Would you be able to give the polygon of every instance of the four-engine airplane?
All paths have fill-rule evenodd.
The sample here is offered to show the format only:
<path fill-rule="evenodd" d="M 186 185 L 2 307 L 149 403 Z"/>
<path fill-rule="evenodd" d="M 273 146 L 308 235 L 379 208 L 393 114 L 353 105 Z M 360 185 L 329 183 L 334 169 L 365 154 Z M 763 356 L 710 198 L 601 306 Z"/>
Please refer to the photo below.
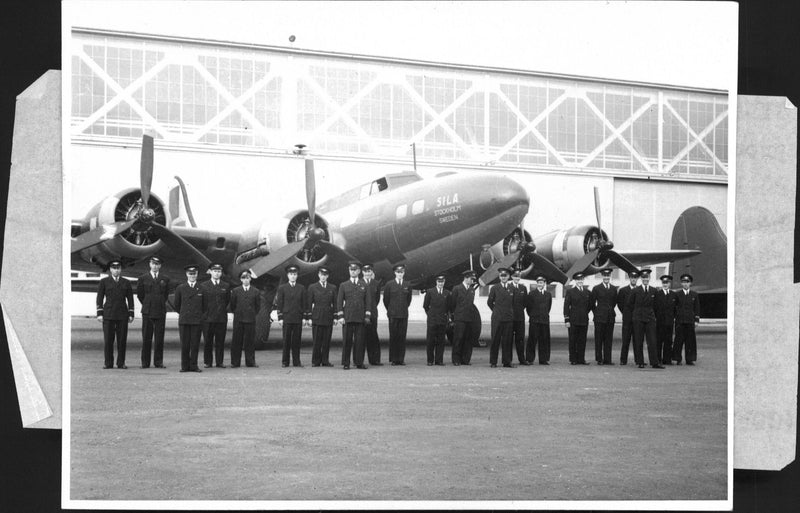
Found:
<path fill-rule="evenodd" d="M 288 264 L 299 266 L 301 282 L 315 282 L 317 269 L 323 265 L 331 269 L 330 279 L 334 284 L 347 279 L 346 263 L 351 260 L 373 263 L 378 279 L 392 279 L 392 267 L 399 262 L 407 265 L 406 278 L 415 289 L 427 288 L 437 274 L 446 273 L 449 285 L 460 282 L 461 271 L 474 268 L 484 284 L 495 280 L 498 267 L 516 265 L 526 275 L 536 272 L 565 284 L 574 272 L 594 273 L 611 265 L 629 271 L 639 264 L 672 261 L 700 254 L 699 249 L 617 253 L 599 225 L 599 202 L 594 191 L 598 226 L 586 225 L 555 231 L 534 239 L 521 225 L 530 208 L 527 190 L 508 177 L 487 173 L 443 173 L 426 180 L 415 172 L 390 174 L 317 205 L 313 161 L 306 157 L 303 145 L 296 146 L 295 154 L 305 159 L 307 208 L 290 212 L 282 218 L 267 219 L 239 233 L 213 232 L 196 227 L 184 185 L 178 177 L 167 204 L 150 192 L 153 174 L 153 139 L 145 134 L 142 146 L 140 188 L 127 189 L 102 200 L 82 219 L 72 221 L 72 270 L 94 272 L 115 258 L 123 261 L 123 273 L 132 277 L 147 271 L 149 256 L 160 255 L 165 261 L 162 271 L 179 283 L 184 279 L 183 267 L 191 262 L 203 266 L 213 261 L 223 264 L 228 279 L 236 284 L 241 271 L 251 269 L 257 284 L 268 292 L 276 289 Z"/>

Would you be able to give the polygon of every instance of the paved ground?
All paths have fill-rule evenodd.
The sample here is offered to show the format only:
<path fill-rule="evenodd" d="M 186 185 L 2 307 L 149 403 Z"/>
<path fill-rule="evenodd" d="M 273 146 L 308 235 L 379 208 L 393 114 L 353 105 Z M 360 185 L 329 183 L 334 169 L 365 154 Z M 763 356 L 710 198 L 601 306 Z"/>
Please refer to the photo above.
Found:
<path fill-rule="evenodd" d="M 700 329 L 698 366 L 640 370 L 632 366 L 569 366 L 564 328 L 554 324 L 552 365 L 492 370 L 488 365 L 488 348 L 475 348 L 472 367 L 426 367 L 423 323 L 410 324 L 406 367 L 373 367 L 367 370 L 310 367 L 310 345 L 302 348 L 303 368 L 280 368 L 280 350 L 258 351 L 256 369 L 207 369 L 202 374 L 179 373 L 179 347 L 175 327 L 167 329 L 166 369 L 139 369 L 139 320 L 132 327 L 126 370 L 102 370 L 102 332 L 95 320 L 75 317 L 72 330 L 71 499 L 162 500 L 724 500 L 727 492 L 727 430 L 726 335 L 724 326 Z M 341 335 L 336 333 L 331 361 L 339 360 Z M 587 354 L 590 361 L 594 345 L 590 334 Z M 388 352 L 384 332 L 383 359 Z"/>

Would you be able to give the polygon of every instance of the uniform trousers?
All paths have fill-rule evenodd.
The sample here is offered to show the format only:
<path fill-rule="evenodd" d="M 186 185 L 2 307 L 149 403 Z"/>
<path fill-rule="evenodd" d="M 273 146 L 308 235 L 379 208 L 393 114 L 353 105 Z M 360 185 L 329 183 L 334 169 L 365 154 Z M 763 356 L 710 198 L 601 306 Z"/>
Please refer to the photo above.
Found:
<path fill-rule="evenodd" d="M 430 364 L 434 363 L 438 365 L 443 364 L 446 324 L 429 325 L 427 327 L 426 339 L 427 337 L 427 363 Z"/>
<path fill-rule="evenodd" d="M 406 349 L 406 339 L 408 320 L 407 318 L 389 318 L 389 330 L 390 334 L 389 349 L 389 360 L 393 363 L 403 363 Z"/>
<path fill-rule="evenodd" d="M 623 364 L 627 364 L 628 357 L 629 351 L 629 347 L 633 337 L 633 324 L 632 320 L 625 320 L 623 317 L 622 326 L 622 338 L 621 342 L 620 363 Z M 635 347 L 634 352 L 635 354 Z"/>
<path fill-rule="evenodd" d="M 482 328 L 481 322 L 477 321 L 468 322 L 468 332 L 465 340 L 464 347 L 462 347 L 461 356 L 462 364 L 466 365 L 470 364 L 473 348 L 478 344 Z"/>
<path fill-rule="evenodd" d="M 343 340 L 342 365 L 346 366 L 350 366 L 350 361 L 351 349 L 353 354 L 353 362 L 356 366 L 363 365 L 365 349 L 363 332 L 364 324 L 359 322 L 346 322 L 343 328 Z"/>
<path fill-rule="evenodd" d="M 114 342 L 116 338 L 118 354 L 117 355 L 117 367 L 121 367 L 125 365 L 126 347 L 128 324 L 127 320 L 104 320 L 103 321 L 104 345 L 104 358 L 106 367 L 113 367 L 114 363 Z"/>
<path fill-rule="evenodd" d="M 468 345 L 471 351 L 471 343 L 469 340 L 470 324 L 463 321 L 455 321 L 453 328 L 453 346 L 451 352 L 451 360 L 453 364 L 460 364 L 464 363 L 464 354 Z"/>
<path fill-rule="evenodd" d="M 290 353 L 293 366 L 301 366 L 300 355 L 300 351 L 301 333 L 302 327 L 301 323 L 293 323 L 283 322 L 283 342 L 282 365 L 288 366 L 290 362 Z"/>
<path fill-rule="evenodd" d="M 525 351 L 525 320 L 517 321 L 516 319 L 512 324 L 512 337 L 516 351 L 519 364 L 520 363 L 526 362 Z"/>
<path fill-rule="evenodd" d="M 381 349 L 377 331 L 377 318 L 372 317 L 369 322 L 365 323 L 364 330 L 365 343 L 369 364 L 379 364 L 381 359 Z"/>
<path fill-rule="evenodd" d="M 513 321 L 502 321 L 493 323 L 492 332 L 492 340 L 490 350 L 490 364 L 497 365 L 498 352 L 502 347 L 502 365 L 511 365 L 512 357 Z"/>
<path fill-rule="evenodd" d="M 200 324 L 179 324 L 179 336 L 181 344 L 181 370 L 185 371 L 197 369 L 199 349 L 202 327 Z"/>
<path fill-rule="evenodd" d="M 675 327 L 675 336 L 674 345 L 672 353 L 672 358 L 678 362 L 681 362 L 682 352 L 685 344 L 685 359 L 687 363 L 696 361 L 697 357 L 697 348 L 695 328 L 694 323 L 678 323 Z"/>
<path fill-rule="evenodd" d="M 613 340 L 614 322 L 600 323 L 595 321 L 594 326 L 595 348 L 595 361 L 607 364 L 612 363 L 612 346 Z"/>
<path fill-rule="evenodd" d="M 572 324 L 568 330 L 570 363 L 582 364 L 585 363 L 585 351 L 588 328 L 588 325 L 578 326 Z"/>
<path fill-rule="evenodd" d="M 539 364 L 549 362 L 550 354 L 550 328 L 549 323 L 529 323 L 529 334 L 526 347 L 526 362 L 531 363 L 535 360 L 536 356 L 537 346 L 539 351 Z"/>
<path fill-rule="evenodd" d="M 224 344 L 226 336 L 227 326 L 227 321 L 225 322 L 205 322 L 203 325 L 204 351 L 204 363 L 209 366 L 213 365 L 215 359 L 217 367 L 223 365 L 224 359 Z"/>
<path fill-rule="evenodd" d="M 312 356 L 312 365 L 317 366 L 324 364 L 329 365 L 329 353 L 332 334 L 332 325 L 322 325 L 312 324 L 312 337 L 313 341 Z"/>
<path fill-rule="evenodd" d="M 643 355 L 643 344 L 646 337 L 647 340 L 648 357 L 650 365 L 658 365 L 660 361 L 660 356 L 657 349 L 657 344 L 656 321 L 653 320 L 649 321 L 634 321 L 634 357 L 637 364 L 644 364 Z"/>
<path fill-rule="evenodd" d="M 153 356 L 153 363 L 156 367 L 163 365 L 163 352 L 165 324 L 165 318 L 153 318 L 143 315 L 142 318 L 142 341 L 143 339 L 141 358 L 142 367 L 146 368 L 150 366 L 151 356 L 151 348 Z"/>
<path fill-rule="evenodd" d="M 667 364 L 671 364 L 672 358 L 672 349 L 673 323 L 665 324 L 657 323 L 657 344 L 659 351 L 661 362 Z"/>
<path fill-rule="evenodd" d="M 242 351 L 244 348 L 245 362 L 246 366 L 251 367 L 255 365 L 255 323 L 250 323 L 234 322 L 231 346 L 231 364 L 237 367 L 241 365 L 241 359 Z"/>

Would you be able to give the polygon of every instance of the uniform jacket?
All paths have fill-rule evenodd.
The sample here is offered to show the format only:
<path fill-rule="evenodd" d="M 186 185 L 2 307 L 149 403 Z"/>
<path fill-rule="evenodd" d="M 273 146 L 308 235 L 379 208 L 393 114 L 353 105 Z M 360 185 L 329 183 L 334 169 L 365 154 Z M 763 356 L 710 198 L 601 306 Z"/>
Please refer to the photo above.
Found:
<path fill-rule="evenodd" d="M 607 290 L 605 284 L 601 283 L 592 288 L 592 309 L 594 322 L 601 323 L 613 323 L 615 319 L 615 312 L 616 298 L 618 291 L 616 286 L 610 284 Z"/>
<path fill-rule="evenodd" d="M 142 315 L 153 319 L 165 318 L 166 314 L 166 302 L 169 294 L 170 280 L 163 273 L 159 273 L 157 281 L 153 279 L 152 274 L 149 272 L 140 276 L 137 281 L 136 294 L 142 306 L 141 311 Z"/>
<path fill-rule="evenodd" d="M 427 290 L 423 303 L 423 308 L 427 315 L 427 326 L 443 325 L 447 325 L 449 314 L 449 307 L 451 292 L 443 288 L 440 294 L 436 286 Z"/>
<path fill-rule="evenodd" d="M 629 296 L 626 303 L 633 311 L 633 316 L 632 320 L 635 322 L 644 321 L 644 322 L 656 320 L 654 309 L 655 295 L 658 290 L 653 287 L 648 287 L 648 291 L 645 292 L 644 286 L 638 286 Z"/>
<path fill-rule="evenodd" d="M 211 279 L 202 283 L 200 286 L 203 293 L 203 308 L 206 322 L 227 322 L 227 314 L 228 304 L 230 300 L 231 288 L 229 284 L 221 279 L 216 287 Z"/>
<path fill-rule="evenodd" d="M 373 278 L 368 284 L 365 279 L 364 281 L 370 291 L 372 299 L 369 305 L 368 304 L 368 309 L 371 313 L 371 318 L 374 323 L 378 316 L 378 305 L 380 301 L 380 284 L 379 280 Z"/>
<path fill-rule="evenodd" d="M 526 300 L 526 308 L 529 318 L 529 323 L 538 323 L 549 324 L 549 314 L 552 304 L 552 294 L 545 288 L 542 293 L 536 288 L 528 293 Z"/>
<path fill-rule="evenodd" d="M 474 315 L 473 311 L 474 303 L 475 288 L 471 286 L 467 288 L 462 284 L 455 285 L 451 292 L 449 309 L 452 313 L 453 320 L 457 322 L 470 322 L 474 321 Z"/>
<path fill-rule="evenodd" d="M 516 287 L 512 281 L 510 281 L 510 288 L 514 291 L 513 306 L 513 313 L 514 321 L 525 321 L 525 310 L 528 291 L 526 287 L 521 283 Z"/>
<path fill-rule="evenodd" d="M 306 303 L 306 294 L 305 287 L 296 282 L 294 286 L 288 283 L 285 283 L 278 288 L 275 299 L 278 320 L 282 320 L 285 323 L 290 323 L 298 324 L 302 322 Z"/>
<path fill-rule="evenodd" d="M 667 295 L 664 294 L 663 289 L 659 289 L 656 293 L 654 301 L 654 307 L 657 323 L 665 325 L 673 325 L 675 318 L 675 312 L 677 296 L 674 291 L 669 290 Z"/>
<path fill-rule="evenodd" d="M 104 320 L 126 320 L 130 317 L 134 316 L 133 291 L 131 282 L 120 276 L 117 283 L 112 277 L 108 276 L 101 279 L 98 285 L 97 298 L 96 296 L 97 316 L 102 315 Z"/>
<path fill-rule="evenodd" d="M 396 280 L 391 280 L 386 283 L 383 288 L 383 302 L 389 318 L 408 318 L 408 308 L 411 302 L 412 295 L 412 291 L 407 280 L 403 280 L 402 285 L 399 285 Z"/>
<path fill-rule="evenodd" d="M 193 325 L 200 324 L 204 321 L 203 306 L 203 292 L 197 282 L 194 287 L 190 287 L 188 283 L 182 283 L 175 289 L 174 304 L 175 309 L 179 314 L 179 324 L 184 324 Z"/>
<path fill-rule="evenodd" d="M 359 278 L 356 285 L 350 280 L 341 283 L 338 288 L 336 308 L 338 317 L 346 322 L 362 323 L 372 316 L 366 306 L 372 301 L 372 294 L 368 289 L 364 280 Z"/>
<path fill-rule="evenodd" d="M 691 289 L 687 295 L 684 290 L 676 291 L 676 322 L 682 324 L 699 322 L 699 294 Z"/>
<path fill-rule="evenodd" d="M 229 304 L 230 308 L 234 315 L 233 323 L 244 323 L 246 324 L 255 323 L 261 304 L 260 290 L 251 285 L 246 292 L 242 285 L 232 290 Z"/>
<path fill-rule="evenodd" d="M 632 305 L 627 305 L 627 299 L 636 287 L 632 287 L 629 285 L 618 288 L 616 301 L 617 307 L 622 314 L 623 323 L 632 321 L 633 311 Z"/>
<path fill-rule="evenodd" d="M 591 309 L 592 303 L 592 295 L 588 288 L 582 287 L 580 291 L 576 286 L 567 290 L 564 301 L 564 315 L 565 321 L 577 326 L 588 326 L 589 317 L 588 315 Z"/>
<path fill-rule="evenodd" d="M 326 283 L 325 288 L 318 282 L 309 285 L 306 295 L 306 319 L 311 320 L 314 325 L 323 326 L 332 326 L 336 309 L 337 291 L 337 287 L 330 283 Z"/>
<path fill-rule="evenodd" d="M 501 284 L 497 284 L 492 287 L 490 291 L 487 303 L 492 312 L 491 319 L 492 323 L 499 322 L 514 322 L 513 302 L 515 293 L 513 288 L 509 284 L 506 288 Z"/>

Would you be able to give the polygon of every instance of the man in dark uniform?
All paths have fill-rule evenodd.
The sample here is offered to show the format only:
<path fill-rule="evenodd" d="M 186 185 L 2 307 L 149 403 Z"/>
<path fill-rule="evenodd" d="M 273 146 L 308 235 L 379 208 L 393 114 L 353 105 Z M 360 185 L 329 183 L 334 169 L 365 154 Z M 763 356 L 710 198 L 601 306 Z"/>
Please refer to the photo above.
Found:
<path fill-rule="evenodd" d="M 639 368 L 644 368 L 643 345 L 645 336 L 647 340 L 649 363 L 654 368 L 661 369 L 665 368 L 660 364 L 660 356 L 657 351 L 656 332 L 656 320 L 654 306 L 656 290 L 649 286 L 650 269 L 640 269 L 642 286 L 637 288 L 629 296 L 626 303 L 633 309 L 634 346 L 634 357 Z"/>
<path fill-rule="evenodd" d="M 444 366 L 443 359 L 445 337 L 445 332 L 449 319 L 448 305 L 449 306 L 450 291 L 444 289 L 445 279 L 445 275 L 438 275 L 436 278 L 436 286 L 427 290 L 423 303 L 423 308 L 427 316 L 427 365 L 433 365 Z"/>
<path fill-rule="evenodd" d="M 372 264 L 364 264 L 362 268 L 363 278 L 371 294 L 372 300 L 368 307 L 370 314 L 370 320 L 364 325 L 364 335 L 365 343 L 369 364 L 375 366 L 382 366 L 381 359 L 381 348 L 377 330 L 378 310 L 378 306 L 380 299 L 380 283 L 375 277 Z"/>
<path fill-rule="evenodd" d="M 383 289 L 383 302 L 386 309 L 389 322 L 390 339 L 389 344 L 389 359 L 392 365 L 405 365 L 404 360 L 406 348 L 406 337 L 408 321 L 408 310 L 412 296 L 412 290 L 404 279 L 405 269 L 404 265 L 399 264 L 394 267 L 395 279 L 386 283 Z"/>
<path fill-rule="evenodd" d="M 575 286 L 567 290 L 564 300 L 564 317 L 568 330 L 570 364 L 575 365 L 589 365 L 585 360 L 585 350 L 589 319 L 588 315 L 591 308 L 591 292 L 583 286 L 584 274 L 576 273 L 572 276 L 575 281 Z"/>
<path fill-rule="evenodd" d="M 617 307 L 622 314 L 622 343 L 620 357 L 620 365 L 627 365 L 628 356 L 630 343 L 633 335 L 633 308 L 626 303 L 629 296 L 637 286 L 639 274 L 636 270 L 628 274 L 630 282 L 629 286 L 620 287 L 617 292 Z M 637 364 L 642 363 L 637 361 Z"/>
<path fill-rule="evenodd" d="M 614 329 L 617 288 L 610 283 L 611 269 L 605 269 L 601 271 L 602 277 L 602 283 L 592 288 L 592 310 L 595 329 L 594 333 L 595 341 L 595 358 L 598 365 L 614 365 L 612 358 L 613 333 Z"/>
<path fill-rule="evenodd" d="M 479 346 L 479 342 L 482 329 L 482 322 L 480 312 L 474 302 L 469 309 L 469 321 L 467 324 L 467 331 L 464 344 L 461 351 L 461 365 L 471 365 L 471 358 L 474 347 Z M 478 289 L 479 283 L 473 284 L 473 288 Z"/>
<path fill-rule="evenodd" d="M 490 364 L 492 368 L 497 366 L 498 351 L 502 346 L 502 367 L 512 368 L 512 355 L 513 319 L 514 315 L 513 308 L 514 291 L 508 283 L 509 270 L 505 268 L 499 269 L 500 283 L 491 288 L 488 298 L 487 303 L 492 312 L 491 321 L 492 340 L 490 350 Z"/>
<path fill-rule="evenodd" d="M 198 367 L 198 357 L 203 316 L 203 294 L 197 282 L 198 266 L 194 265 L 185 266 L 187 282 L 181 284 L 176 288 L 174 298 L 174 306 L 179 315 L 179 336 L 181 344 L 181 367 L 180 372 L 202 372 Z"/>
<path fill-rule="evenodd" d="M 153 363 L 156 368 L 166 368 L 163 364 L 163 353 L 166 310 L 166 302 L 169 294 L 170 284 L 169 278 L 160 274 L 162 262 L 161 258 L 154 256 L 149 259 L 150 272 L 144 274 L 138 278 L 136 292 L 137 297 L 141 304 L 142 326 L 142 340 L 141 367 L 146 369 L 150 366 L 152 346 Z"/>
<path fill-rule="evenodd" d="M 453 346 L 451 352 L 451 360 L 454 366 L 469 365 L 472 350 L 471 325 L 474 321 L 474 314 L 473 309 L 477 310 L 474 304 L 474 292 L 473 281 L 476 275 L 474 271 L 469 270 L 462 273 L 463 279 L 462 284 L 454 286 L 451 292 L 449 309 L 454 323 Z"/>
<path fill-rule="evenodd" d="M 231 293 L 229 305 L 233 315 L 233 331 L 231 347 L 231 367 L 235 368 L 240 367 L 242 350 L 244 349 L 246 367 L 258 367 L 255 361 L 255 329 L 256 317 L 260 309 L 261 303 L 260 290 L 255 287 L 251 286 L 251 274 L 249 270 L 244 270 L 240 275 L 241 286 L 234 288 Z"/>
<path fill-rule="evenodd" d="M 672 342 L 673 328 L 675 321 L 675 314 L 677 295 L 671 289 L 672 275 L 662 275 L 660 279 L 662 283 L 662 290 L 658 291 L 655 297 L 654 306 L 656 317 L 657 343 L 657 348 L 660 359 L 662 365 L 672 365 Z"/>
<path fill-rule="evenodd" d="M 525 356 L 525 309 L 527 301 L 527 289 L 524 285 L 520 283 L 521 275 L 519 270 L 513 269 L 511 274 L 512 278 L 512 282 L 509 286 L 514 293 L 513 302 L 513 310 L 514 316 L 512 326 L 512 337 L 516 351 L 519 364 L 525 366 L 530 365 Z"/>
<path fill-rule="evenodd" d="M 116 338 L 118 352 L 116 366 L 121 369 L 128 369 L 125 364 L 128 324 L 132 322 L 134 317 L 133 290 L 130 281 L 121 276 L 121 262 L 116 259 L 108 263 L 109 276 L 102 278 L 99 283 L 96 299 L 98 321 L 102 322 L 104 338 L 104 369 L 112 369 L 114 364 L 114 342 Z"/>
<path fill-rule="evenodd" d="M 311 322 L 313 344 L 312 355 L 312 367 L 322 366 L 331 367 L 329 356 L 330 344 L 336 309 L 337 287 L 327 282 L 330 271 L 325 267 L 319 267 L 318 272 L 319 281 L 310 285 L 307 290 L 306 319 Z"/>
<path fill-rule="evenodd" d="M 371 315 L 367 307 L 371 303 L 372 297 L 368 290 L 364 281 L 359 276 L 361 265 L 357 262 L 350 262 L 348 266 L 350 279 L 339 285 L 337 295 L 337 318 L 343 322 L 343 340 L 342 365 L 345 370 L 350 369 L 350 361 L 351 349 L 353 353 L 353 361 L 358 369 L 367 369 L 363 362 L 365 350 L 363 332 L 364 324 L 369 321 Z"/>
<path fill-rule="evenodd" d="M 527 294 L 526 308 L 529 318 L 529 335 L 526 350 L 526 361 L 531 365 L 535 359 L 538 345 L 539 365 L 549 365 L 550 349 L 550 324 L 549 314 L 552 304 L 552 296 L 546 288 L 546 278 L 541 275 L 536 276 L 537 288 Z"/>
<path fill-rule="evenodd" d="M 684 274 L 680 276 L 682 290 L 676 293 L 676 313 L 675 342 L 671 358 L 676 361 L 677 365 L 681 365 L 681 357 L 684 344 L 685 344 L 685 358 L 687 365 L 693 365 L 697 358 L 697 349 L 695 329 L 699 322 L 699 295 L 691 289 L 693 278 L 690 274 Z"/>
<path fill-rule="evenodd" d="M 300 356 L 301 335 L 305 304 L 306 305 L 305 288 L 297 282 L 299 268 L 290 264 L 286 269 L 288 282 L 279 286 L 275 298 L 275 304 L 277 312 L 277 317 L 283 329 L 283 344 L 282 367 L 289 367 L 290 353 L 293 367 L 302 367 Z"/>
<path fill-rule="evenodd" d="M 230 285 L 221 279 L 223 267 L 218 263 L 212 263 L 209 267 L 211 279 L 199 285 L 203 295 L 204 322 L 203 326 L 204 348 L 204 367 L 211 368 L 216 358 L 216 367 L 224 368 L 224 344 L 226 336 L 228 318 L 227 313 L 230 296 Z"/>

